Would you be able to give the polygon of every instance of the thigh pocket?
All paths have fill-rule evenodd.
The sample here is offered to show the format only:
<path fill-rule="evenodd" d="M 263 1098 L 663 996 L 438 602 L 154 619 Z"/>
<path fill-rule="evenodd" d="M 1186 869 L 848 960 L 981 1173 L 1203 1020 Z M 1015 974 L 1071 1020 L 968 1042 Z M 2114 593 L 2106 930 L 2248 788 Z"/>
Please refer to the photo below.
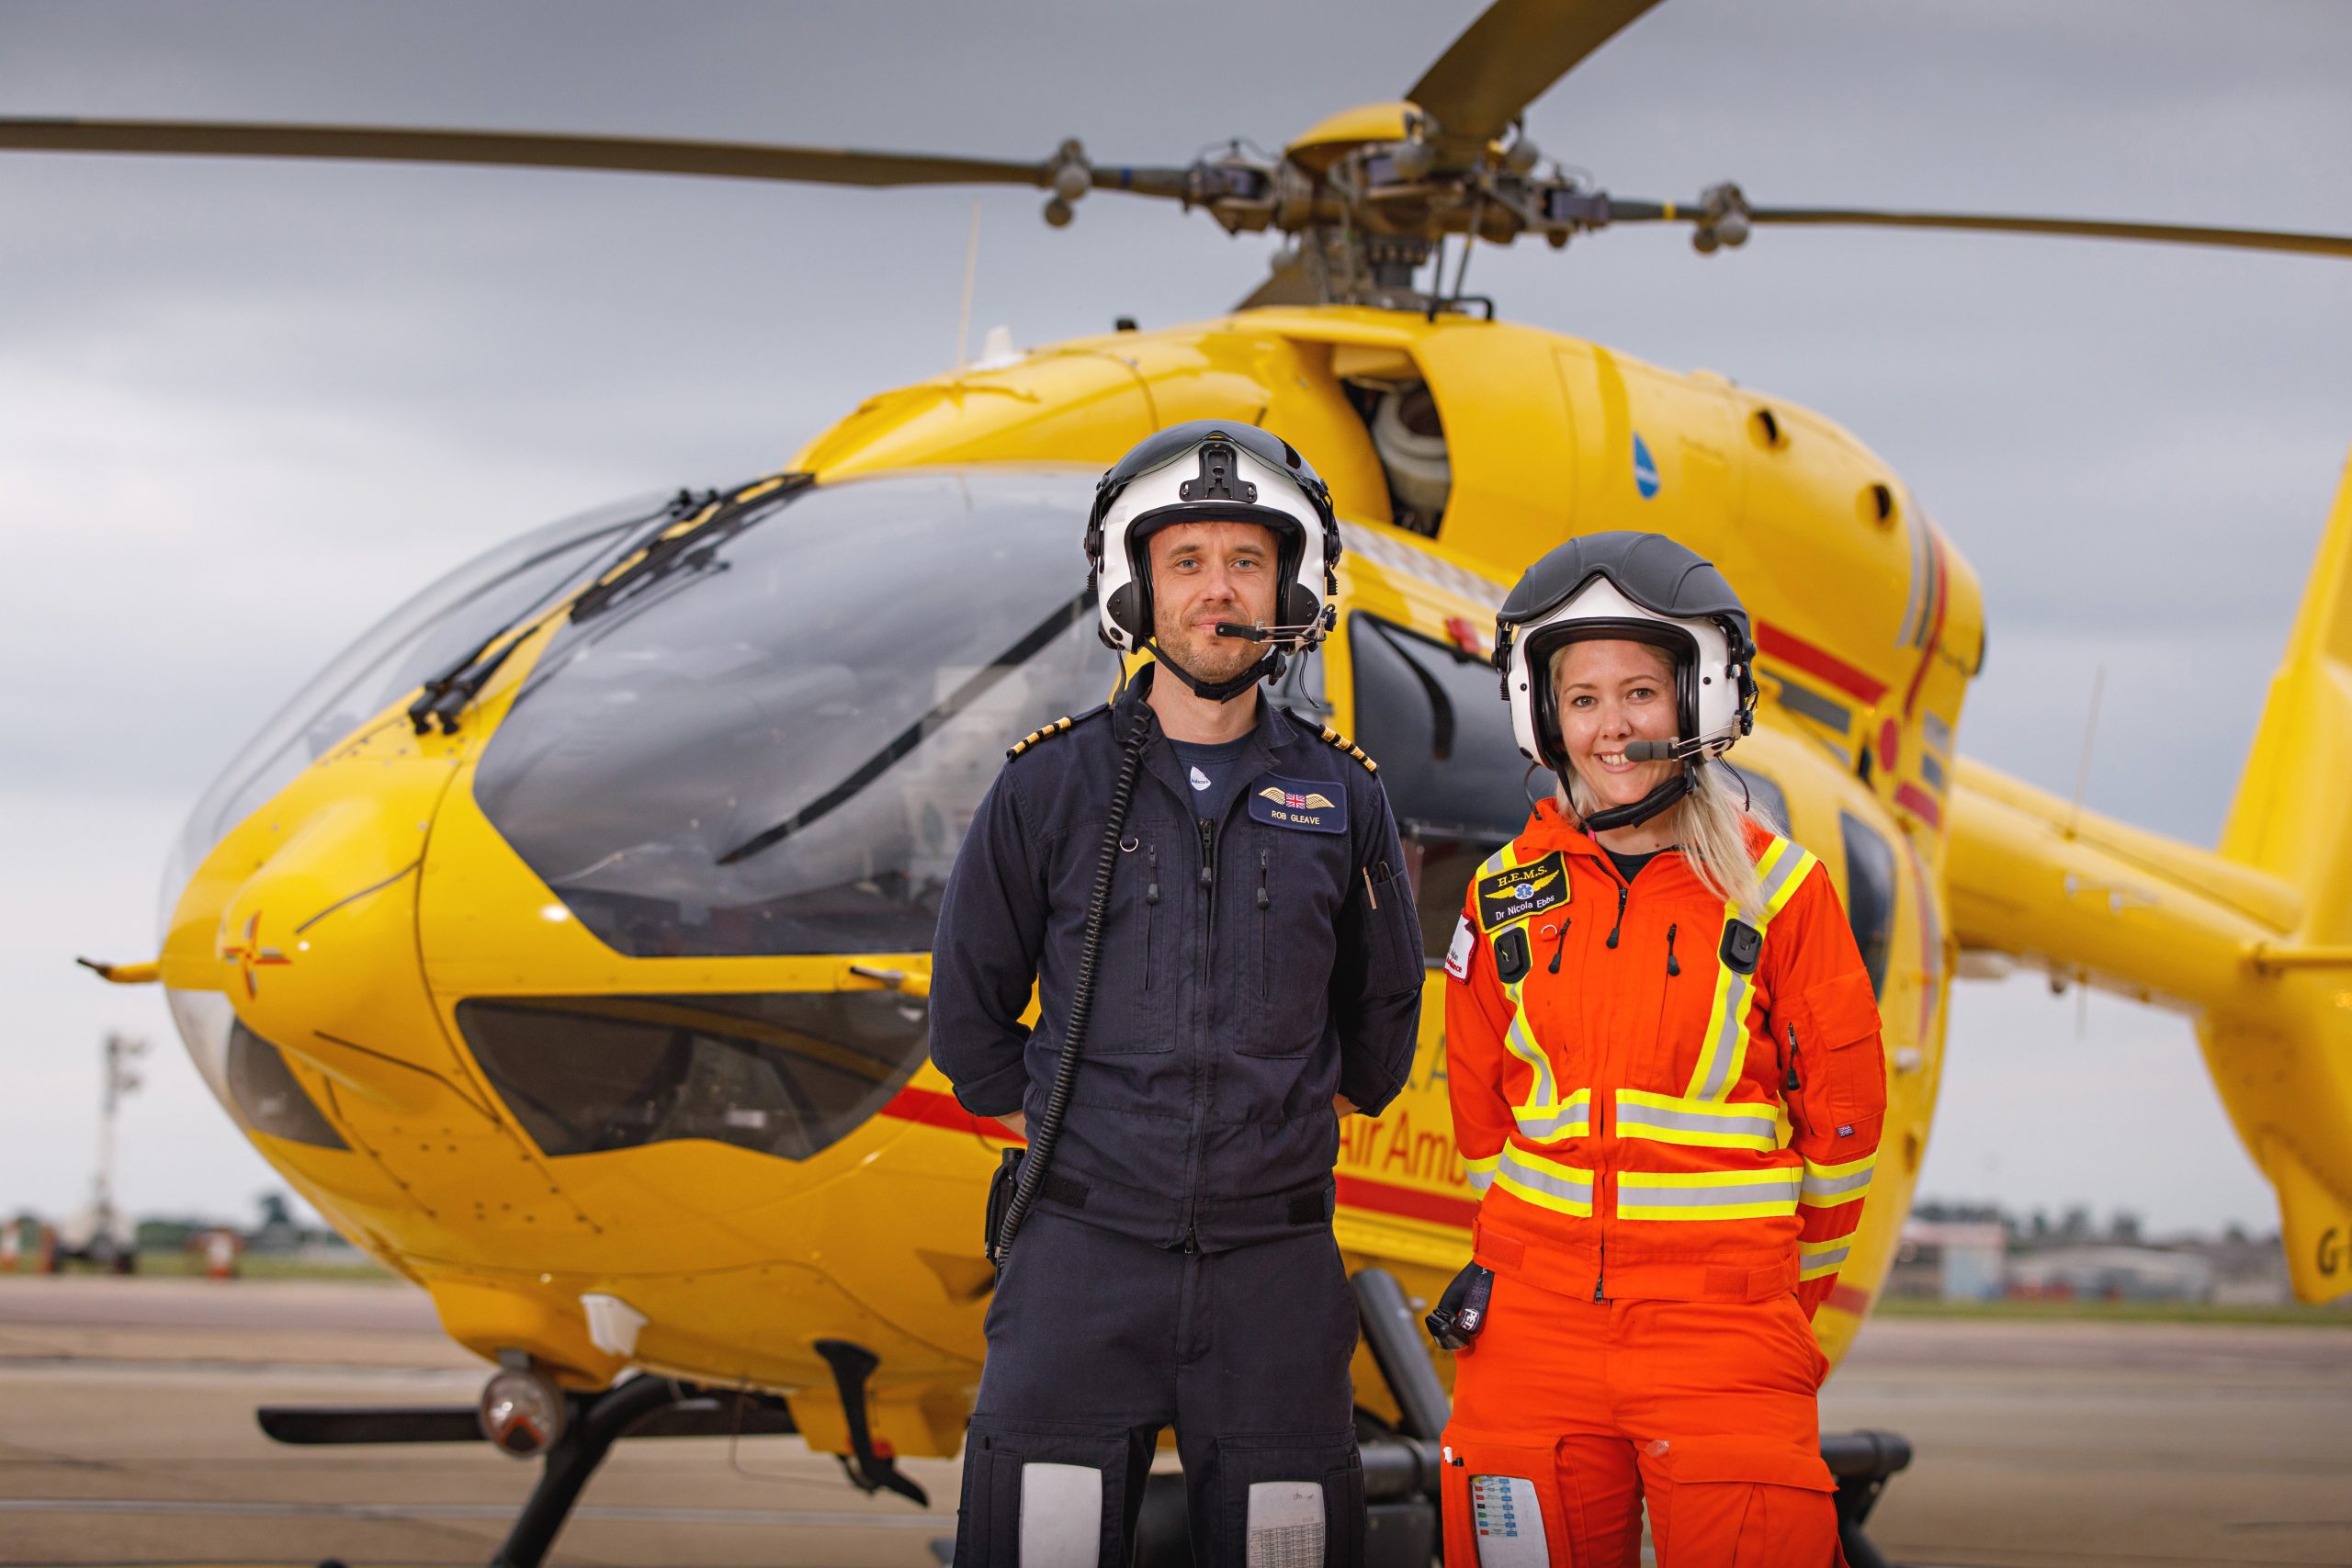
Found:
<path fill-rule="evenodd" d="M 1558 1495 L 1556 1445 L 1498 1442 L 1460 1435 L 1449 1428 L 1445 1438 L 1442 1487 L 1445 1563 L 1464 1568 L 1547 1568 L 1570 1562 L 1568 1537 Z"/>
<path fill-rule="evenodd" d="M 967 1433 L 956 1556 L 959 1568 L 1093 1568 L 1127 1563 L 1125 1506 L 1128 1435 L 1123 1427 L 975 1416 Z"/>
<path fill-rule="evenodd" d="M 1652 1529 L 1662 1568 L 1677 1563 L 1721 1564 L 1727 1568 L 1830 1568 L 1839 1563 L 1834 1483 L 1818 1454 L 1747 1437 L 1675 1438 L 1655 1461 L 1670 1484 L 1651 1498 Z"/>
<path fill-rule="evenodd" d="M 1219 1538 L 1211 1551 L 1195 1552 L 1199 1560 L 1240 1568 L 1351 1568 L 1364 1557 L 1364 1502 L 1361 1464 L 1352 1430 L 1325 1434 L 1219 1437 L 1215 1445 L 1211 1506 L 1195 1516 L 1215 1518 Z"/>

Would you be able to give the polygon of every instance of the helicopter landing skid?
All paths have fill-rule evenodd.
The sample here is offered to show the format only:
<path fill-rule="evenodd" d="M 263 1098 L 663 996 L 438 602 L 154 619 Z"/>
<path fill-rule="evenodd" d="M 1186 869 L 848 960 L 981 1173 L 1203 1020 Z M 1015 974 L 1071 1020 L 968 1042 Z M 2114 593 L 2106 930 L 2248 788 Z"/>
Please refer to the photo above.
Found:
<path fill-rule="evenodd" d="M 731 1389 L 714 1389 L 653 1376 L 638 1376 L 594 1394 L 566 1393 L 567 1414 L 557 1438 L 545 1450 L 541 1476 L 491 1562 L 491 1568 L 538 1568 L 590 1477 L 620 1438 L 790 1435 L 798 1429 L 781 1399 Z M 265 1406 L 255 1412 L 264 1432 L 276 1441 L 299 1445 L 481 1441 L 484 1437 L 474 1407 Z"/>

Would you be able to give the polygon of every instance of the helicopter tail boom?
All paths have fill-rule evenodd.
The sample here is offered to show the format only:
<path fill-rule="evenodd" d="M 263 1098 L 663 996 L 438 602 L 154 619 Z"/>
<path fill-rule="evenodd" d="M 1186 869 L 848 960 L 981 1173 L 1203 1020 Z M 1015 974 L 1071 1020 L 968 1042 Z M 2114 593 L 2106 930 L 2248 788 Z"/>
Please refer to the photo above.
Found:
<path fill-rule="evenodd" d="M 2192 1014 L 2210 1071 L 2242 1140 L 2278 1192 L 2290 1277 L 2301 1299 L 2325 1302 L 2352 1291 L 2352 819 L 2344 787 L 2352 772 L 2352 473 L 2332 512 L 2217 852 L 2119 824 L 1970 761 L 1959 765 L 1952 799 L 1949 877 L 1954 933 L 1967 955 L 2002 954 L 2046 966 L 2054 980 L 2084 983 Z"/>
<path fill-rule="evenodd" d="M 2275 996 L 2267 1012 L 2243 1019 L 2217 1013 L 2199 1026 L 2208 1063 L 2245 1144 L 2278 1190 L 2290 1277 L 2303 1300 L 2329 1300 L 2352 1291 L 2352 810 L 2346 807 L 2346 783 L 2352 774 L 2352 465 L 2346 466 L 2221 841 L 2223 855 L 2297 888 L 2302 917 L 2282 940 L 2259 947 L 2247 961 Z"/>

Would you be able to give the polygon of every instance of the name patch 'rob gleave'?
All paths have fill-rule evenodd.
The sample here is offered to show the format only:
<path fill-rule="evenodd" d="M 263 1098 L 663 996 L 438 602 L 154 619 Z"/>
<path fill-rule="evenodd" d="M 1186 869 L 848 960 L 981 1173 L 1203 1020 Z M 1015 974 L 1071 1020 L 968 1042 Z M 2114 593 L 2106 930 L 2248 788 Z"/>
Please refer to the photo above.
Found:
<path fill-rule="evenodd" d="M 1264 823 L 1328 833 L 1346 831 L 1347 817 L 1344 791 L 1329 782 L 1294 781 L 1266 776 L 1250 786 L 1249 806 L 1250 817 Z"/>

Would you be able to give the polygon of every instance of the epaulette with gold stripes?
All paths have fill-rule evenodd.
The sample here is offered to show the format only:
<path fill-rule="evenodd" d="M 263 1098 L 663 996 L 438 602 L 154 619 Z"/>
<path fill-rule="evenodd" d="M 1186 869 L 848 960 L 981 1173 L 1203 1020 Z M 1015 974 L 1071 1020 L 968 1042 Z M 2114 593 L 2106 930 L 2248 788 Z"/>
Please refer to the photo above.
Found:
<path fill-rule="evenodd" d="M 1046 738 L 1058 734 L 1070 728 L 1074 721 L 1071 716 L 1066 716 L 1032 732 L 1008 749 L 1006 755 L 1008 760 L 1016 757 Z"/>
<path fill-rule="evenodd" d="M 1358 761 L 1368 772 L 1377 773 L 1378 764 L 1347 737 L 1327 726 L 1320 730 L 1319 738 L 1323 742 Z"/>

